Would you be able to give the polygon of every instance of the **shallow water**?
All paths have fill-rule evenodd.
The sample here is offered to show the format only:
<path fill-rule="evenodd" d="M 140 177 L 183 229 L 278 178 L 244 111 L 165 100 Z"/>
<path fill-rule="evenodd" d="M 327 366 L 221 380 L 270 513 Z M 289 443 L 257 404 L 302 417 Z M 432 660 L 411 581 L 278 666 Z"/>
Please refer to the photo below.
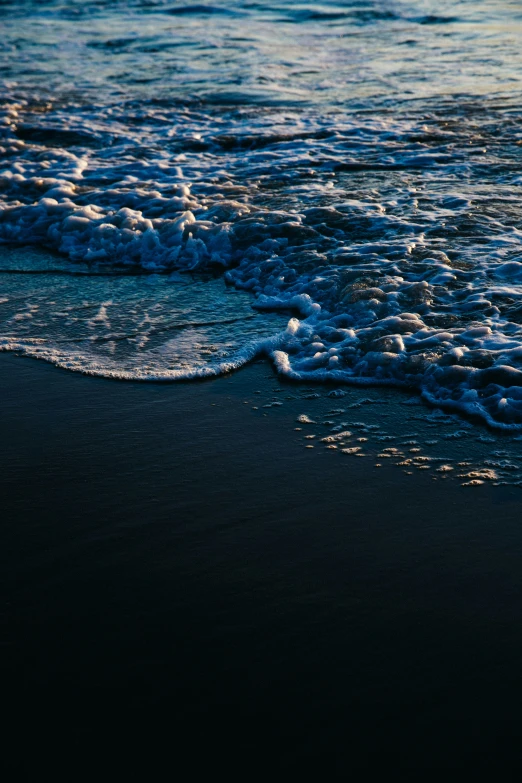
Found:
<path fill-rule="evenodd" d="M 444 409 L 473 413 L 499 428 L 522 428 L 522 268 L 520 188 L 522 184 L 521 65 L 522 10 L 518 2 L 416 2 L 272 3 L 99 2 L 3 3 L 2 77 L 3 83 L 0 239 L 6 246 L 31 245 L 53 251 L 53 256 L 1 251 L 0 346 L 83 371 L 126 378 L 173 378 L 222 373 L 264 352 L 287 377 L 343 383 L 407 385 Z"/>

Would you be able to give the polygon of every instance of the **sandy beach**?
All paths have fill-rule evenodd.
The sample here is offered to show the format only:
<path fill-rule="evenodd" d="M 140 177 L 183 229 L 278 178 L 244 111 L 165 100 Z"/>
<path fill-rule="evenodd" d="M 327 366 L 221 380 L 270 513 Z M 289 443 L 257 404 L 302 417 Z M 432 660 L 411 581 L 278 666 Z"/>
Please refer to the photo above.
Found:
<path fill-rule="evenodd" d="M 0 0 L 0 609 L 4 779 L 9 783 L 41 780 L 196 783 L 238 777 L 242 782 L 437 780 L 519 781 L 522 624 L 522 4 L 516 0 L 322 0 L 203 0 Z"/>
<path fill-rule="evenodd" d="M 328 412 L 371 398 L 376 402 L 349 411 L 369 427 L 375 421 L 405 436 L 414 414 L 430 415 L 429 408 L 404 404 L 410 397 L 386 389 L 349 390 L 341 400 L 326 396 L 332 391 L 280 383 L 267 362 L 258 362 L 229 377 L 199 383 L 133 384 L 82 377 L 33 360 L 3 354 L 0 358 L 2 413 L 2 572 L 6 584 L 8 704 L 39 722 L 50 700 L 72 718 L 68 738 L 80 743 L 106 726 L 154 726 L 175 734 L 174 746 L 181 752 L 193 743 L 216 744 L 222 754 L 232 736 L 237 754 L 259 752 L 285 769 L 300 769 L 326 758 L 339 770 L 378 749 L 403 764 L 443 763 L 455 742 L 487 760 L 493 742 L 513 736 L 519 678 L 518 667 L 521 636 L 522 538 L 519 522 L 520 487 L 504 486 L 466 487 L 431 470 L 406 471 L 386 459 L 358 459 L 307 436 L 320 426 L 296 422 L 300 415 L 319 421 Z M 496 448 L 477 440 L 489 431 L 474 425 L 465 452 Z M 459 459 L 458 441 L 444 444 L 447 458 Z M 479 747 L 486 724 L 491 743 Z"/>

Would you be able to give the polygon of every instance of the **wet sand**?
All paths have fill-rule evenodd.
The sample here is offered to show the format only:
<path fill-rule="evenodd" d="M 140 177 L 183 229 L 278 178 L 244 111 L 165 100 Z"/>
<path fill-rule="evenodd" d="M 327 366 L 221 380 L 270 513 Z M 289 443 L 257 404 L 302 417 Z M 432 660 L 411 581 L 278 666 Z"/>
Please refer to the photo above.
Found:
<path fill-rule="evenodd" d="M 266 362 L 258 362 L 230 377 L 200 383 L 158 384 L 119 383 L 67 373 L 43 363 L 3 354 L 0 358 L 1 428 L 0 477 L 2 502 L 1 567 L 4 585 L 6 701 L 17 739 L 56 736 L 51 714 L 60 715 L 60 737 L 70 748 L 91 747 L 165 744 L 178 759 L 188 754 L 194 766 L 228 764 L 245 756 L 256 769 L 266 763 L 284 771 L 365 769 L 376 761 L 392 768 L 468 769 L 491 762 L 496 770 L 518 758 L 522 605 L 522 488 L 511 486 L 464 488 L 458 480 L 444 480 L 433 470 L 405 470 L 382 460 L 344 455 L 305 435 L 320 428 L 295 422 L 302 413 L 319 422 L 330 411 L 368 396 L 367 390 L 350 390 L 346 398 L 334 399 L 279 382 Z M 425 425 L 411 418 L 417 409 L 404 403 L 408 397 L 389 390 L 370 390 L 377 404 L 350 411 L 351 417 L 385 424 L 400 435 Z M 478 442 L 483 427 L 465 442 L 442 444 L 455 461 L 480 450 L 477 460 L 499 445 Z"/>

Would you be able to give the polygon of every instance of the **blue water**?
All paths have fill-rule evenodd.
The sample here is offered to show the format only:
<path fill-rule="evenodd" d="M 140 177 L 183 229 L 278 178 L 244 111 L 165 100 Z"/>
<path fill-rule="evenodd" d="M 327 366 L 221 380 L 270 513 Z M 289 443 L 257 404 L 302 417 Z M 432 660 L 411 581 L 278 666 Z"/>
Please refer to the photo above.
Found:
<path fill-rule="evenodd" d="M 172 379 L 217 374 L 240 366 L 254 356 L 264 354 L 288 377 L 352 383 L 409 386 L 443 408 L 477 414 L 495 427 L 522 428 L 522 247 L 521 243 L 522 129 L 522 9 L 519 2 L 412 2 L 274 3 L 98 2 L 2 2 L 2 161 L 0 167 L 0 346 L 84 372 L 121 378 Z"/>

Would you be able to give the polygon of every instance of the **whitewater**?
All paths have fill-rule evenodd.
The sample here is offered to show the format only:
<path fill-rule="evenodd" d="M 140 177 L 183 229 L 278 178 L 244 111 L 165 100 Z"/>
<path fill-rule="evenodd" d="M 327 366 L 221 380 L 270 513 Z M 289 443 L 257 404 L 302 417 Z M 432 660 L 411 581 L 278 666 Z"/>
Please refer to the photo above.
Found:
<path fill-rule="evenodd" d="M 257 356 L 268 356 L 281 375 L 297 380 L 406 387 L 442 409 L 476 415 L 496 428 L 522 429 L 522 54 L 522 10 L 518 2 L 384 2 L 360 0 L 316 3 L 230 2 L 197 5 L 184 2 L 56 2 L 2 3 L 0 161 L 0 349 L 44 359 L 71 370 L 113 378 L 164 381 L 217 375 L 236 369 Z"/>

